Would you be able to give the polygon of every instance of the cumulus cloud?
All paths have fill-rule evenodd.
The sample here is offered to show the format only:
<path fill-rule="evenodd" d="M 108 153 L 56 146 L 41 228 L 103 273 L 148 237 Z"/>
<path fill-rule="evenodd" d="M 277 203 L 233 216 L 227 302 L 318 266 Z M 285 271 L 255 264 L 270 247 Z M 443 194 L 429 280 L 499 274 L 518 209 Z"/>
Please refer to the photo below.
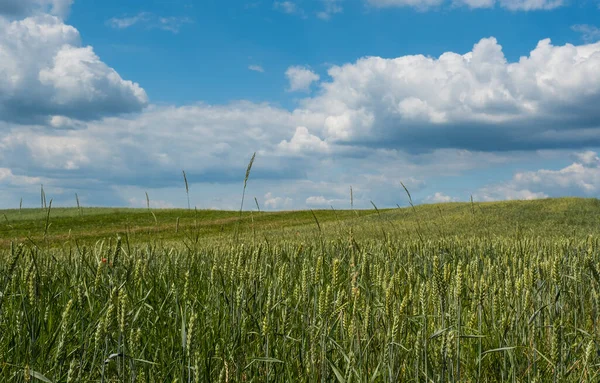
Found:
<path fill-rule="evenodd" d="M 288 197 L 275 197 L 272 192 L 269 192 L 264 195 L 264 202 L 263 204 L 266 209 L 278 210 L 285 209 L 289 209 L 292 205 L 293 200 Z"/>
<path fill-rule="evenodd" d="M 168 201 L 160 200 L 155 200 L 149 197 L 148 199 L 132 197 L 128 199 L 128 203 L 129 207 L 138 208 L 144 208 L 148 206 L 148 202 L 149 200 L 149 207 L 155 209 L 171 209 L 176 207 L 174 204 Z"/>
<path fill-rule="evenodd" d="M 285 74 L 289 81 L 290 85 L 288 91 L 292 92 L 299 91 L 303 91 L 308 92 L 312 83 L 318 81 L 320 78 L 320 76 L 309 69 L 305 67 L 299 66 L 290 66 L 285 73 Z"/>
<path fill-rule="evenodd" d="M 249 156 L 256 150 L 259 154 L 252 175 L 253 179 L 281 179 L 301 177 L 302 168 L 296 164 L 303 162 L 307 167 L 312 162 L 299 159 L 272 160 L 279 157 L 277 145 L 293 133 L 296 123 L 304 121 L 309 124 L 311 120 L 265 104 L 241 103 L 222 106 L 194 105 L 179 107 L 150 107 L 142 113 L 121 117 L 108 117 L 98 121 L 86 122 L 83 129 L 42 130 L 37 126 L 9 125 L 4 128 L 5 133 L 0 138 L 0 163 L 18 173 L 30 175 L 50 174 L 65 179 L 76 179 L 90 177 L 112 184 L 151 187 L 162 187 L 180 183 L 180 170 L 185 168 L 189 179 L 223 183 L 236 182 L 242 179 Z M 71 122 L 58 120 L 57 124 Z"/>
<path fill-rule="evenodd" d="M 423 11 L 438 8 L 446 4 L 454 6 L 465 6 L 471 8 L 491 8 L 497 6 L 513 11 L 551 10 L 559 7 L 565 4 L 565 0 L 365 0 L 370 4 L 377 7 L 411 7 Z"/>
<path fill-rule="evenodd" d="M 327 199 L 323 196 L 311 196 L 306 199 L 306 204 L 310 206 L 330 206 L 333 201 L 334 200 Z"/>
<path fill-rule="evenodd" d="M 332 80 L 319 84 L 322 90 L 318 96 L 303 100 L 302 107 L 306 110 L 325 115 L 322 138 L 334 141 L 419 150 L 435 147 L 462 148 L 476 150 L 505 150 L 547 148 L 600 143 L 600 124 L 595 123 L 600 117 L 600 73 L 597 69 L 600 64 L 600 44 L 553 46 L 549 39 L 543 40 L 528 55 L 511 64 L 505 57 L 502 48 L 495 38 L 485 38 L 475 44 L 472 51 L 465 54 L 447 52 L 436 58 L 419 55 L 386 59 L 378 57 L 361 58 L 355 63 L 332 67 L 328 73 Z M 569 141 L 556 133 L 568 131 Z"/>
<path fill-rule="evenodd" d="M 11 169 L 7 168 L 0 168 L 0 184 L 3 187 L 28 187 L 34 185 L 38 185 L 42 182 L 42 178 L 38 177 L 33 177 L 14 175 Z"/>
<path fill-rule="evenodd" d="M 320 209 L 332 207 L 337 208 L 350 208 L 350 200 L 347 198 L 327 198 L 321 194 L 317 196 L 309 196 L 305 201 L 306 206 L 311 207 L 322 208 Z"/>
<path fill-rule="evenodd" d="M 330 204 L 349 206 L 349 185 L 353 186 L 356 206 L 368 207 L 371 199 L 380 206 L 393 206 L 406 200 L 402 180 L 416 199 L 449 197 L 426 188 L 428 178 L 453 175 L 525 158 L 538 148 L 579 148 L 600 145 L 600 102 L 600 44 L 554 46 L 546 39 L 517 62 L 508 62 L 495 38 L 482 39 L 467 53 L 448 52 L 438 57 L 406 56 L 390 59 L 366 57 L 345 65 L 331 67 L 316 96 L 307 96 L 291 111 L 268 104 L 239 102 L 223 105 L 193 104 L 179 107 L 146 105 L 146 95 L 138 85 L 126 81 L 100 61 L 91 48 L 81 46 L 79 32 L 52 16 L 37 16 L 17 22 L 3 21 L 2 27 L 12 35 L 0 34 L 0 129 L 0 167 L 11 172 L 2 182 L 18 184 L 18 177 L 37 178 L 68 189 L 92 186 L 114 196 L 124 187 L 153 190 L 181 187 L 181 169 L 185 169 L 190 182 L 225 185 L 241 182 L 250 153 L 258 152 L 251 183 L 268 185 L 253 195 L 264 196 L 265 208 L 282 209 Z M 505 185 L 490 185 L 478 191 L 480 199 L 509 198 L 540 198 L 550 195 L 549 185 L 563 185 L 556 191 L 590 193 L 595 189 L 597 153 L 585 151 L 574 156 L 576 167 L 516 176 Z M 308 88 L 319 76 L 308 69 L 309 74 L 295 83 L 297 89 Z M 556 180 L 567 176 L 573 190 Z M 141 194 L 121 196 L 122 204 Z M 168 193 L 155 199 L 168 201 Z M 213 206 L 225 206 L 226 202 L 215 202 Z"/>
<path fill-rule="evenodd" d="M 579 152 L 574 154 L 577 163 L 579 163 L 587 167 L 591 167 L 592 168 L 600 166 L 600 157 L 599 157 L 597 152 L 592 151 L 588 150 L 589 151 Z"/>
<path fill-rule="evenodd" d="M 549 170 L 543 169 L 533 172 L 526 172 L 516 174 L 513 179 L 513 183 L 520 187 L 526 187 L 547 190 L 552 193 L 569 194 L 579 194 L 592 195 L 598 193 L 600 189 L 600 162 L 596 161 L 595 163 L 588 165 L 582 163 L 576 162 L 560 170 Z"/>
<path fill-rule="evenodd" d="M 542 192 L 533 192 L 527 189 L 516 189 L 510 186 L 501 185 L 482 188 L 473 195 L 474 200 L 486 202 L 504 200 L 531 200 L 548 198 L 548 195 Z"/>
<path fill-rule="evenodd" d="M 511 199 L 526 199 L 545 198 L 549 196 L 579 195 L 590 196 L 597 195 L 600 191 L 600 159 L 597 153 L 592 151 L 574 153 L 575 162 L 559 170 L 540 169 L 536 171 L 520 172 L 516 173 L 510 181 L 503 184 L 489 186 L 481 189 L 476 194 L 479 199 L 484 200 Z"/>
<path fill-rule="evenodd" d="M 82 46 L 79 33 L 74 27 L 64 24 L 59 18 L 48 15 L 41 15 L 14 21 L 8 21 L 0 18 L 0 120 L 24 122 L 34 121 L 42 123 L 52 116 L 60 116 L 79 119 L 92 119 L 104 116 L 141 110 L 148 102 L 146 94 L 138 84 L 122 79 L 117 72 L 101 61 L 90 46 Z"/>
<path fill-rule="evenodd" d="M 310 133 L 306 127 L 301 126 L 296 128 L 296 130 L 292 138 L 288 141 L 284 140 L 279 143 L 278 148 L 285 152 L 298 153 L 306 154 L 316 152 L 325 152 L 329 151 L 329 147 L 327 143 L 322 140 L 318 137 Z"/>
<path fill-rule="evenodd" d="M 84 128 L 46 130 L 40 127 L 4 124 L 0 144 L 0 166 L 11 170 L 14 176 L 46 177 L 44 183 L 59 186 L 66 190 L 67 204 L 72 202 L 73 193 L 88 197 L 88 204 L 128 204 L 130 198 L 142 198 L 146 190 L 157 200 L 169 201 L 169 195 L 177 202 L 182 194 L 181 169 L 185 169 L 190 184 L 203 183 L 192 190 L 214 191 L 198 201 L 206 201 L 215 196 L 222 196 L 223 201 L 209 204 L 227 208 L 230 201 L 239 199 L 238 192 L 251 152 L 258 151 L 248 187 L 266 187 L 264 191 L 249 191 L 248 195 L 263 195 L 271 191 L 269 206 L 273 209 L 305 208 L 307 197 L 323 195 L 334 206 L 349 207 L 349 186 L 353 185 L 355 206 L 368 207 L 371 199 L 379 206 L 390 206 L 407 201 L 401 181 L 414 193 L 419 193 L 425 185 L 424 178 L 438 176 L 443 168 L 444 174 L 453 175 L 504 161 L 496 155 L 452 150 L 442 150 L 412 155 L 396 150 L 376 150 L 357 147 L 328 147 L 312 133 L 320 121 L 310 115 L 282 110 L 266 104 L 255 104 L 246 102 L 218 106 L 201 104 L 179 107 L 151 106 L 142 113 L 82 123 Z M 21 189 L 31 191 L 33 201 L 38 187 L 23 185 Z M 136 193 L 116 193 L 128 187 L 135 187 Z M 157 194 L 157 189 L 176 188 L 169 193 Z M 91 189 L 105 192 L 91 195 Z M 68 124 L 73 121 L 60 121 L 56 124 Z"/>
<path fill-rule="evenodd" d="M 443 203 L 454 202 L 458 201 L 458 198 L 455 198 L 444 194 L 440 192 L 436 192 L 436 193 L 425 198 L 424 201 L 426 203 Z"/>
<path fill-rule="evenodd" d="M 22 17 L 35 14 L 40 14 L 49 13 L 63 19 L 68 16 L 73 0 L 2 0 L 0 3 L 0 15 L 4 15 L 10 17 Z"/>

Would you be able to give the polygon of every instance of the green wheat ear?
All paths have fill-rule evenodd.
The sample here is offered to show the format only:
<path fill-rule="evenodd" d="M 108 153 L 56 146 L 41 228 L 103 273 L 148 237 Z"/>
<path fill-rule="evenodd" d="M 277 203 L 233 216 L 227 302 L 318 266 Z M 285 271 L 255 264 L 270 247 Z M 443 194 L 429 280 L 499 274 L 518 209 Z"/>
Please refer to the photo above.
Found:
<path fill-rule="evenodd" d="M 244 188 L 246 187 L 247 181 L 249 177 L 252 166 L 255 159 L 256 153 L 257 152 L 254 152 L 248 165 L 247 168 L 244 181 Z"/>
<path fill-rule="evenodd" d="M 188 182 L 185 171 L 183 170 L 182 169 L 183 177 L 184 179 L 186 192 L 188 205 L 188 210 L 190 210 L 190 206 L 189 191 L 189 187 Z"/>
<path fill-rule="evenodd" d="M 244 184 L 242 198 L 240 210 L 240 216 L 241 216 L 245 194 L 246 189 L 247 185 L 247 181 L 248 181 L 253 164 L 254 161 L 256 156 L 256 152 L 254 152 L 251 158 L 247 167 L 244 180 Z"/>

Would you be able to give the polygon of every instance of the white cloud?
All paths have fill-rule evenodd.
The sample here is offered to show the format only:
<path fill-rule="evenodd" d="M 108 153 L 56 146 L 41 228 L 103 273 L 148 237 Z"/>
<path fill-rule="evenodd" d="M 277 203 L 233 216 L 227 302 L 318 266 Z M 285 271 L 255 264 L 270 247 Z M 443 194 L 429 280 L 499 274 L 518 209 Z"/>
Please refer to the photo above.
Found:
<path fill-rule="evenodd" d="M 175 208 L 174 204 L 170 202 L 162 200 L 156 200 L 152 199 L 150 195 L 147 201 L 145 197 L 139 198 L 133 197 L 128 199 L 128 203 L 129 207 L 138 208 L 144 208 L 148 207 L 148 200 L 150 209 L 170 209 Z"/>
<path fill-rule="evenodd" d="M 158 23 L 157 27 L 160 29 L 172 32 L 173 33 L 178 33 L 183 26 L 187 24 L 191 24 L 193 22 L 191 18 L 187 17 L 177 17 L 174 16 L 170 17 L 158 17 Z"/>
<path fill-rule="evenodd" d="M 263 67 L 259 65 L 250 65 L 248 68 L 249 70 L 257 72 L 263 73 L 265 72 Z"/>
<path fill-rule="evenodd" d="M 368 142 L 373 145 L 387 145 L 415 150 L 427 147 L 460 147 L 479 150 L 496 150 L 547 147 L 559 147 L 564 144 L 563 138 L 553 137 L 553 131 L 569 131 L 570 145 L 586 142 L 591 145 L 600 140 L 599 125 L 590 125 L 589 121 L 600 119 L 600 70 L 600 44 L 554 46 L 548 39 L 540 41 L 531 54 L 513 63 L 508 62 L 495 38 L 486 38 L 475 44 L 472 51 L 465 54 L 447 52 L 436 58 L 419 55 L 385 59 L 378 57 L 361 58 L 355 63 L 332 67 L 328 72 L 332 81 L 320 83 L 322 91 L 318 96 L 303 100 L 301 107 L 305 110 L 325 115 L 322 139 L 350 142 Z M 582 129 L 592 129 L 584 138 Z"/>
<path fill-rule="evenodd" d="M 439 57 L 405 56 L 394 59 L 368 57 L 329 70 L 329 81 L 321 84 L 318 95 L 301 100 L 297 109 L 291 111 L 267 104 L 240 102 L 224 105 L 146 106 L 146 95 L 139 86 L 121 79 L 117 73 L 101 62 L 90 47 L 81 47 L 79 32 L 53 16 L 38 16 L 18 22 L 2 21 L 1 27 L 11 34 L 0 34 L 0 116 L 0 167 L 11 172 L 2 182 L 30 188 L 15 177 L 24 177 L 63 187 L 67 191 L 91 187 L 114 197 L 112 204 L 125 203 L 141 194 L 118 194 L 126 186 L 153 191 L 181 186 L 181 169 L 185 169 L 190 181 L 214 186 L 221 200 L 209 206 L 230 206 L 223 190 L 242 179 L 250 154 L 258 152 L 250 184 L 267 185 L 250 195 L 264 195 L 265 207 L 273 209 L 338 204 L 349 207 L 349 185 L 353 185 L 356 206 L 368 207 L 371 199 L 379 206 L 392 206 L 407 199 L 400 182 L 404 181 L 416 201 L 435 191 L 425 188 L 430 177 L 457 175 L 472 169 L 504 164 L 535 148 L 578 147 L 600 143 L 598 102 L 600 98 L 600 44 L 553 46 L 547 39 L 540 42 L 530 55 L 510 64 L 494 38 L 481 40 L 466 54 L 447 52 Z M 507 185 L 493 185 L 479 191 L 482 199 L 507 198 L 539 198 L 550 194 L 547 185 L 559 185 L 558 191 L 590 193 L 597 187 L 593 165 L 597 155 L 589 152 L 576 155 L 577 167 L 518 176 Z M 311 70 L 299 67 L 308 73 L 291 78 L 290 88 L 307 89 L 320 78 Z M 171 202 L 167 193 L 156 199 Z M 555 180 L 561 177 L 571 180 L 565 184 Z M 431 198 L 446 199 L 445 195 L 432 194 Z M 101 203 L 109 200 L 98 193 Z M 24 107 L 35 105 L 34 113 Z"/>
<path fill-rule="evenodd" d="M 305 201 L 306 206 L 310 207 L 325 208 L 329 208 L 333 206 L 335 208 L 350 208 L 349 194 L 347 198 L 327 198 L 321 195 L 317 196 L 309 196 Z M 369 207 L 371 207 L 370 200 L 369 203 Z"/>
<path fill-rule="evenodd" d="M 420 10 L 424 10 L 439 6 L 444 3 L 445 0 L 367 0 L 367 2 L 374 6 L 379 7 L 411 7 L 416 8 Z"/>
<path fill-rule="evenodd" d="M 288 209 L 291 207 L 293 200 L 288 197 L 275 197 L 270 191 L 264 195 L 264 204 L 263 204 L 266 209 L 271 209 L 275 210 Z"/>
<path fill-rule="evenodd" d="M 452 0 L 452 4 L 456 6 L 466 6 L 470 8 L 490 8 L 494 6 L 496 2 L 496 0 Z"/>
<path fill-rule="evenodd" d="M 513 179 L 513 183 L 520 186 L 526 186 L 540 188 L 555 193 L 570 193 L 577 192 L 589 195 L 598 193 L 600 190 L 600 168 L 596 162 L 593 167 L 589 167 L 581 163 L 576 162 L 560 170 L 549 170 L 543 169 L 533 172 L 517 173 Z"/>
<path fill-rule="evenodd" d="M 565 0 L 499 0 L 500 5 L 503 7 L 513 11 L 520 10 L 526 11 L 537 10 L 549 10 L 557 8 L 562 6 L 565 4 Z"/>
<path fill-rule="evenodd" d="M 491 8 L 497 5 L 506 9 L 515 11 L 549 10 L 557 8 L 565 4 L 565 0 L 447 0 L 365 0 L 370 4 L 377 7 L 412 7 L 422 11 L 439 8 L 448 3 L 454 6 L 466 6 L 470 8 Z"/>
<path fill-rule="evenodd" d="M 323 196 L 310 196 L 305 201 L 307 205 L 312 206 L 328 206 L 332 204 L 333 200 L 329 199 L 327 199 Z"/>
<path fill-rule="evenodd" d="M 476 201 L 482 201 L 486 202 L 504 200 L 530 200 L 548 198 L 548 195 L 542 192 L 532 192 L 526 189 L 515 189 L 511 186 L 499 185 L 497 186 L 481 188 L 478 192 L 473 195 L 473 199 Z"/>
<path fill-rule="evenodd" d="M 273 178 L 299 177 L 292 163 L 281 156 L 277 147 L 280 142 L 293 135 L 297 123 L 303 121 L 310 124 L 311 120 L 265 104 L 242 103 L 221 106 L 195 105 L 180 107 L 150 107 L 142 113 L 123 117 L 112 117 L 93 122 L 82 123 L 83 129 L 42 131 L 39 127 L 10 125 L 3 128 L 4 133 L 0 138 L 0 163 L 27 175 L 53 174 L 65 178 L 91 177 L 114 184 L 127 184 L 145 186 L 163 186 L 178 182 L 181 169 L 185 169 L 190 179 L 195 177 L 210 182 L 221 182 L 226 183 L 242 179 L 248 157 L 255 151 L 260 151 L 252 177 Z M 72 123 L 61 118 L 52 118 L 57 125 Z M 307 166 L 311 163 L 304 161 Z"/>
<path fill-rule="evenodd" d="M 290 83 L 289 92 L 300 91 L 304 91 L 308 92 L 312 83 L 318 81 L 320 78 L 320 76 L 309 69 L 305 67 L 299 66 L 290 66 L 285 73 Z"/>
<path fill-rule="evenodd" d="M 13 187 L 29 187 L 33 185 L 38 185 L 42 182 L 42 178 L 38 177 L 33 177 L 14 175 L 11 169 L 5 168 L 0 168 L 0 184 L 4 187 L 10 186 Z"/>
<path fill-rule="evenodd" d="M 173 16 L 169 17 L 162 17 L 149 12 L 141 12 L 136 15 L 132 16 L 114 17 L 106 21 L 106 24 L 111 27 L 117 29 L 125 29 L 137 25 L 143 25 L 147 28 L 152 29 L 159 29 L 172 32 L 173 33 L 178 33 L 183 25 L 192 23 L 192 19 L 188 17 L 177 17 Z"/>
<path fill-rule="evenodd" d="M 117 29 L 124 29 L 132 26 L 141 22 L 149 22 L 153 16 L 147 12 L 141 12 L 136 15 L 132 16 L 114 17 L 108 20 L 107 23 L 110 26 Z"/>
<path fill-rule="evenodd" d="M 431 195 L 425 198 L 424 201 L 426 203 L 443 203 L 454 202 L 458 201 L 458 198 L 451 197 L 440 192 L 437 192 L 433 195 Z"/>
<path fill-rule="evenodd" d="M 0 0 L 0 15 L 5 15 L 9 17 L 21 17 L 36 14 L 50 13 L 51 14 L 64 19 L 68 16 L 73 0 Z"/>
<path fill-rule="evenodd" d="M 595 42 L 600 40 L 600 28 L 592 25 L 584 24 L 578 24 L 571 26 L 572 30 L 576 32 L 581 33 L 582 37 L 585 42 Z"/>
<path fill-rule="evenodd" d="M 341 4 L 343 0 L 321 0 L 323 4 L 324 8 L 323 10 L 317 13 L 317 17 L 323 20 L 328 20 L 335 14 L 341 13 L 343 10 Z"/>
<path fill-rule="evenodd" d="M 295 2 L 289 1 L 275 1 L 274 4 L 274 8 L 288 14 L 304 13 L 302 11 Z"/>
<path fill-rule="evenodd" d="M 503 184 L 490 186 L 480 189 L 476 194 L 479 199 L 484 200 L 511 199 L 524 199 L 545 198 L 549 196 L 579 195 L 592 196 L 600 194 L 600 159 L 595 151 L 586 151 L 573 154 L 577 161 L 570 165 L 558 170 L 541 169 L 536 171 L 519 172 L 515 174 L 511 180 Z"/>
<path fill-rule="evenodd" d="M 49 126 L 50 126 L 56 129 L 82 129 L 86 126 L 82 121 L 76 120 L 63 116 L 55 115 L 50 118 L 49 122 Z"/>
<path fill-rule="evenodd" d="M 328 144 L 316 136 L 310 133 L 306 127 L 301 126 L 296 128 L 296 130 L 292 138 L 288 141 L 284 140 L 279 143 L 278 148 L 284 152 L 308 154 L 314 152 L 328 152 L 329 148 Z"/>
<path fill-rule="evenodd" d="M 65 24 L 55 16 L 43 15 L 10 22 L 0 18 L 0 120 L 11 121 L 42 121 L 54 115 L 83 119 L 96 118 L 107 115 L 141 110 L 147 103 L 146 93 L 138 84 L 122 79 L 117 72 L 101 61 L 90 46 L 82 46 L 79 33 L 74 27 Z"/>
<path fill-rule="evenodd" d="M 600 158 L 596 152 L 592 151 L 583 151 L 585 152 L 580 152 L 573 154 L 576 159 L 577 163 L 579 163 L 587 167 L 591 168 L 600 166 Z"/>

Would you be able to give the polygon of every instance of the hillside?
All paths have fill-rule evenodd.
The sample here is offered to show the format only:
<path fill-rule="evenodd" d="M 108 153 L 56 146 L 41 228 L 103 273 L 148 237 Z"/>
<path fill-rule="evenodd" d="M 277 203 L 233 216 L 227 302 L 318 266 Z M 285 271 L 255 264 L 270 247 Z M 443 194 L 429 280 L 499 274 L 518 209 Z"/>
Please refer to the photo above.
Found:
<path fill-rule="evenodd" d="M 391 209 L 369 210 L 330 210 L 269 212 L 244 212 L 240 218 L 239 212 L 231 211 L 168 209 L 84 208 L 79 210 L 74 208 L 32 209 L 0 210 L 0 245 L 7 246 L 11 241 L 44 240 L 50 243 L 60 243 L 73 239 L 84 242 L 92 242 L 106 238 L 113 238 L 116 234 L 127 235 L 130 240 L 160 240 L 169 241 L 193 237 L 202 238 L 230 239 L 236 230 L 243 235 L 264 238 L 286 238 L 305 237 L 308 233 L 319 234 L 319 227 L 323 236 L 349 232 L 352 227 L 354 237 L 419 236 L 426 238 L 445 236 L 511 236 L 519 234 L 530 236 L 572 236 L 581 237 L 600 232 L 600 199 L 560 198 L 529 201 L 517 201 L 433 204 Z"/>

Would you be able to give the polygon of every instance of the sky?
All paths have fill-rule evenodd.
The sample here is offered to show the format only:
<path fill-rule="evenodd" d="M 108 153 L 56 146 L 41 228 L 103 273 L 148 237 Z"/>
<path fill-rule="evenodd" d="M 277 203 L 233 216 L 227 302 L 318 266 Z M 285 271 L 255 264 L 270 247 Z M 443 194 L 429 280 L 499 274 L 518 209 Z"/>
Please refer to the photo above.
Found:
<path fill-rule="evenodd" d="M 153 208 L 188 207 L 182 171 L 186 170 L 191 205 L 201 209 L 239 209 L 246 167 L 253 153 L 257 152 L 246 190 L 246 209 L 270 210 L 350 208 L 352 195 L 355 208 L 407 206 L 406 185 L 415 203 L 528 199 L 567 196 L 600 197 L 600 0 L 229 0 L 103 0 L 0 0 L 0 208 L 39 207 L 41 186 L 54 206 L 75 206 L 77 193 L 82 206 L 146 207 L 146 192 Z"/>

